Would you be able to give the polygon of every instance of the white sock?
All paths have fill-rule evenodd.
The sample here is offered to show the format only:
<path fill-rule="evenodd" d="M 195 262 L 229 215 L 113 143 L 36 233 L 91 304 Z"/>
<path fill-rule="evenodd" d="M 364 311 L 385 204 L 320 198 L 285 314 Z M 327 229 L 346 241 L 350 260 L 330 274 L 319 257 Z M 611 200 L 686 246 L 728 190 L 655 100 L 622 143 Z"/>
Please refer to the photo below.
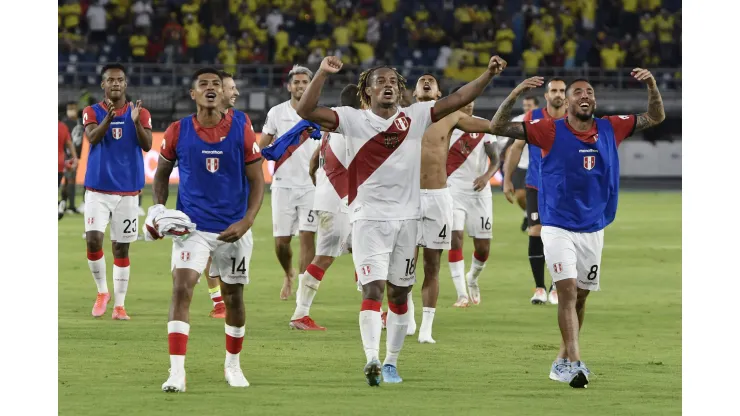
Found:
<path fill-rule="evenodd" d="M 113 275 L 114 291 L 115 299 L 114 306 L 124 306 L 124 304 L 128 286 L 130 273 L 130 266 L 120 267 L 114 264 L 113 269 Z M 125 259 L 127 263 L 129 259 Z"/>
<path fill-rule="evenodd" d="M 107 281 L 106 274 L 106 266 L 105 257 L 101 257 L 100 259 L 94 261 L 88 260 L 88 264 L 93 277 L 97 287 L 98 293 L 108 293 Z"/>
<path fill-rule="evenodd" d="M 300 305 L 301 299 L 301 288 L 302 284 L 301 283 L 304 277 L 303 273 L 297 275 L 298 288 L 296 291 L 296 306 Z"/>
<path fill-rule="evenodd" d="M 389 364 L 397 367 L 398 356 L 403 346 L 408 326 L 409 318 L 409 312 L 399 316 L 389 309 L 388 311 L 386 328 L 387 332 L 386 347 L 386 357 L 383 363 L 384 365 Z"/>
<path fill-rule="evenodd" d="M 421 326 L 419 332 L 419 337 L 422 338 L 431 337 L 432 333 L 432 327 L 435 314 L 436 308 L 427 307 L 423 307 L 423 313 Z"/>
<path fill-rule="evenodd" d="M 171 368 L 171 372 L 184 371 L 185 351 L 189 334 L 190 324 L 182 321 L 169 321 L 167 325 L 168 331 Z M 178 352 L 182 352 L 182 354 L 172 354 L 177 351 Z"/>
<path fill-rule="evenodd" d="M 311 274 L 307 272 L 303 275 L 302 282 L 297 291 L 297 296 L 298 300 L 296 308 L 291 320 L 295 320 L 309 315 L 310 308 L 321 282 L 311 275 Z"/>
<path fill-rule="evenodd" d="M 464 259 L 456 262 L 450 262 L 449 266 L 453 283 L 457 292 L 457 298 L 467 297 L 466 281 L 464 276 L 465 270 Z"/>
<path fill-rule="evenodd" d="M 362 310 L 359 315 L 359 320 L 361 336 L 366 357 L 368 362 L 374 359 L 378 359 L 379 355 L 380 340 L 382 328 L 382 321 L 380 312 L 369 310 Z"/>
<path fill-rule="evenodd" d="M 414 305 L 412 297 L 412 293 L 410 290 L 407 297 L 407 306 L 408 310 L 407 313 L 408 317 L 407 334 L 409 336 L 413 335 L 416 331 L 416 325 L 414 311 Z"/>
<path fill-rule="evenodd" d="M 475 258 L 475 255 L 473 255 L 470 272 L 471 276 L 470 283 L 477 283 L 478 278 L 480 275 L 486 264 L 486 262 L 482 262 Z"/>

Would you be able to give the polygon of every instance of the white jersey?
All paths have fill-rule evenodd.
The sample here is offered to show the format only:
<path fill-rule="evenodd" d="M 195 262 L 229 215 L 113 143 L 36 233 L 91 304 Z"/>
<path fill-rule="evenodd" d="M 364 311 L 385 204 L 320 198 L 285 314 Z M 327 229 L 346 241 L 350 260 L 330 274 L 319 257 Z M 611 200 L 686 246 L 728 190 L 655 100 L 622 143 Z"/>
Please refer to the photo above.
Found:
<path fill-rule="evenodd" d="M 451 192 L 478 195 L 491 196 L 491 191 L 490 186 L 486 187 L 480 192 L 475 191 L 473 184 L 474 180 L 486 172 L 489 166 L 489 159 L 484 148 L 484 143 L 496 143 L 496 137 L 492 135 L 484 133 L 466 133 L 456 128 L 451 135 L 449 151 L 447 161 L 447 184 Z"/>
<path fill-rule="evenodd" d="M 521 157 L 517 166 L 518 168 L 523 169 L 528 169 L 529 159 L 529 154 L 528 145 L 525 145 L 522 151 Z M 520 114 L 522 115 L 517 116 L 512 119 L 512 122 L 524 122 L 524 118 L 525 114 Z M 497 137 L 497 139 L 502 140 L 504 144 L 510 140 L 509 138 L 500 136 L 502 137 Z M 506 155 L 502 155 L 503 158 Z"/>
<path fill-rule="evenodd" d="M 339 212 L 348 213 L 348 194 L 347 151 L 344 137 L 338 133 L 323 133 L 320 144 L 319 159 L 319 167 L 316 173 L 316 190 L 314 202 L 314 210 L 335 213 Z"/>
<path fill-rule="evenodd" d="M 275 162 L 272 187 L 281 188 L 312 188 L 313 184 L 308 174 L 310 159 L 318 145 L 318 141 L 308 138 L 300 144 L 297 149 L 288 152 L 279 160 Z M 276 140 L 302 120 L 291 105 L 289 100 L 270 109 L 262 130 L 262 134 L 272 134 Z"/>
<path fill-rule="evenodd" d="M 381 221 L 418 219 L 420 215 L 420 183 L 421 143 L 424 132 L 432 123 L 432 112 L 435 101 L 415 103 L 408 107 L 398 108 L 396 114 L 387 119 L 380 118 L 369 110 L 358 110 L 351 107 L 339 107 L 333 108 L 338 117 L 339 125 L 337 131 L 343 134 L 346 140 L 348 158 L 349 182 L 349 215 L 352 222 L 359 220 L 376 220 Z"/>

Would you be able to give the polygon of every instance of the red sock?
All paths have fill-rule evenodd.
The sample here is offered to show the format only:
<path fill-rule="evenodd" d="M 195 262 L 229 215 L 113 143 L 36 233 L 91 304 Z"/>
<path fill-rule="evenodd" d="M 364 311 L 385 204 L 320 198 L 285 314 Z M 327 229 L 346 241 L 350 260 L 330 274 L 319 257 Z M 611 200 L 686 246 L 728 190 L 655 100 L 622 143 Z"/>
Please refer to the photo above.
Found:
<path fill-rule="evenodd" d="M 168 324 L 168 332 L 169 354 L 172 355 L 179 355 L 184 356 L 186 353 L 190 325 L 188 323 L 180 321 L 170 321 Z"/>
<path fill-rule="evenodd" d="M 317 280 L 321 282 L 325 273 L 325 270 L 313 264 L 309 264 L 306 270 L 306 272 Z"/>
<path fill-rule="evenodd" d="M 238 354 L 241 352 L 242 348 L 245 331 L 245 327 L 236 327 L 230 326 L 225 324 L 226 342 L 226 351 L 231 354 Z"/>
<path fill-rule="evenodd" d="M 407 303 L 400 304 L 396 304 L 389 302 L 388 305 L 390 311 L 397 315 L 401 315 L 405 314 L 408 310 L 408 306 Z"/>
<path fill-rule="evenodd" d="M 453 249 L 448 251 L 448 261 L 452 263 L 464 260 L 462 249 Z"/>
<path fill-rule="evenodd" d="M 87 256 L 88 260 L 92 261 L 96 261 L 102 258 L 103 258 L 104 254 L 102 248 L 100 251 L 94 252 L 87 251 Z"/>
<path fill-rule="evenodd" d="M 480 262 L 483 263 L 485 263 L 488 257 L 488 253 L 485 254 L 485 256 L 479 256 L 477 252 L 474 252 L 474 258 Z"/>
<path fill-rule="evenodd" d="M 368 310 L 377 311 L 375 312 L 380 312 L 381 306 L 381 302 L 370 299 L 363 299 L 361 306 L 361 311 Z"/>

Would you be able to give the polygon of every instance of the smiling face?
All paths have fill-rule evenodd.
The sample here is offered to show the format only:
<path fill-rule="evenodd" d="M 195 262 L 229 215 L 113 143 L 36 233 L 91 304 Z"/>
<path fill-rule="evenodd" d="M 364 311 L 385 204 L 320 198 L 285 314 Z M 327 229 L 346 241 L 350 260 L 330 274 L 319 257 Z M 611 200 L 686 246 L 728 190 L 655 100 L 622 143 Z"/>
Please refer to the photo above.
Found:
<path fill-rule="evenodd" d="M 438 84 L 434 76 L 429 75 L 423 75 L 418 79 L 413 95 L 416 99 L 416 100 L 421 102 L 426 101 L 436 100 L 440 98 L 441 94 Z"/>
<path fill-rule="evenodd" d="M 569 102 L 568 113 L 575 115 L 580 121 L 586 121 L 592 118 L 596 107 L 596 101 L 593 87 L 586 81 L 575 81 L 569 88 L 567 97 Z"/>
<path fill-rule="evenodd" d="M 223 103 L 224 99 L 223 94 L 224 94 L 222 81 L 217 74 L 209 73 L 204 74 L 200 74 L 194 82 L 193 89 L 191 89 L 191 98 L 194 99 L 198 107 L 209 109 L 213 109 L 217 108 Z"/>
<path fill-rule="evenodd" d="M 299 101 L 309 84 L 311 80 L 307 74 L 294 74 L 291 78 L 287 86 L 288 91 L 291 93 L 291 97 L 297 101 Z"/>
<path fill-rule="evenodd" d="M 230 108 L 234 108 L 236 100 L 239 95 L 234 79 L 229 77 L 225 77 L 222 82 L 224 94 L 223 93 L 224 99 L 223 105 L 226 109 Z"/>
<path fill-rule="evenodd" d="M 376 103 L 383 107 L 391 107 L 397 105 L 400 95 L 399 80 L 395 71 L 389 68 L 380 68 L 373 71 L 370 79 L 369 86 L 365 88 L 365 93 L 371 97 L 371 101 Z"/>

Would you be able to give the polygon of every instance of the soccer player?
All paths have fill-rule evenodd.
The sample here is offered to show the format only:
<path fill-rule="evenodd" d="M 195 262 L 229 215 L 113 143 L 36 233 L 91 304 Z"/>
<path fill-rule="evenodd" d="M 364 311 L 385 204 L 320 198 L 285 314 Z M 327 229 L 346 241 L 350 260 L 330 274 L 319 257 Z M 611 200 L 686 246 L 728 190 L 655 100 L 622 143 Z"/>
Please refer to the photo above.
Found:
<path fill-rule="evenodd" d="M 134 104 L 125 100 L 127 84 L 125 70 L 121 64 L 107 64 L 101 70 L 104 101 L 87 107 L 83 110 L 83 123 L 90 145 L 84 185 L 86 189 L 84 216 L 88 264 L 96 284 L 98 294 L 91 314 L 97 318 L 105 313 L 110 296 L 107 287 L 105 258 L 102 248 L 104 233 L 109 221 L 111 225 L 112 250 L 114 258 L 113 277 L 115 300 L 112 319 L 129 320 L 124 305 L 130 275 L 129 244 L 138 239 L 138 196 L 144 186 L 144 170 L 142 150 L 149 151 L 152 145 L 151 116 L 139 100 Z"/>
<path fill-rule="evenodd" d="M 249 117 L 243 112 L 232 110 L 225 114 L 221 110 L 223 95 L 223 85 L 219 71 L 211 68 L 203 68 L 194 73 L 191 97 L 196 101 L 197 113 L 175 122 L 169 126 L 165 133 L 153 186 L 155 206 L 149 211 L 163 210 L 168 198 L 169 177 L 177 160 L 180 174 L 176 208 L 186 214 L 198 227 L 185 239 L 173 239 L 172 262 L 173 288 L 168 327 L 168 338 L 171 368 L 169 379 L 161 386 L 164 392 L 185 392 L 186 380 L 184 363 L 189 333 L 189 309 L 194 287 L 206 266 L 209 256 L 213 258 L 212 270 L 218 270 L 225 307 L 226 357 L 224 367 L 225 379 L 231 387 L 245 387 L 250 386 L 241 369 L 239 359 L 245 332 L 245 316 L 243 289 L 249 280 L 249 268 L 253 245 L 251 227 L 261 206 L 264 190 L 261 156 Z"/>
<path fill-rule="evenodd" d="M 295 272 L 292 265 L 292 250 L 290 244 L 293 235 L 299 230 L 300 248 L 299 273 L 303 273 L 314 258 L 315 254 L 314 234 L 317 230 L 318 222 L 313 208 L 315 188 L 310 178 L 306 173 L 309 169 L 310 158 L 319 144 L 317 140 L 305 139 L 298 145 L 289 147 L 283 156 L 275 164 L 271 189 L 272 216 L 276 255 L 285 273 L 284 283 L 279 297 L 286 301 L 291 295 Z M 288 75 L 287 88 L 291 95 L 291 99 L 269 109 L 260 140 L 260 148 L 264 148 L 295 126 L 301 119 L 296 112 L 297 105 L 313 76 L 312 72 L 305 67 L 294 66 Z"/>
<path fill-rule="evenodd" d="M 348 248 L 351 229 L 348 212 L 348 183 L 346 140 L 341 134 L 324 132 L 320 145 L 312 156 L 310 173 L 316 185 L 316 195 L 313 207 L 319 220 L 316 255 L 301 279 L 296 293 L 297 301 L 296 308 L 289 324 L 291 328 L 302 330 L 325 330 L 326 328 L 318 325 L 309 315 L 311 305 L 326 271 L 332 264 L 335 258 L 346 252 Z M 350 84 L 343 89 L 340 96 L 340 105 L 359 109 L 361 105 L 357 85 Z"/>
<path fill-rule="evenodd" d="M 209 295 L 213 303 L 213 308 L 209 315 L 211 318 L 221 319 L 225 318 L 225 307 L 220 289 L 219 274 L 219 270 L 211 268 L 213 259 L 209 256 L 205 269 L 207 284 Z M 233 116 L 233 110 L 239 94 L 232 74 L 220 70 L 219 74 L 222 80 L 223 96 L 223 100 L 221 106 L 221 110 L 224 114 Z"/>
<path fill-rule="evenodd" d="M 559 293 L 558 320 L 562 338 L 560 350 L 550 372 L 550 379 L 569 383 L 572 388 L 583 388 L 588 384 L 589 371 L 581 359 L 578 338 L 585 315 L 585 303 L 590 291 L 600 290 L 600 267 L 605 227 L 616 217 L 619 185 L 619 161 L 617 147 L 625 139 L 635 133 L 657 125 L 665 119 L 664 106 L 653 75 L 647 69 L 635 68 L 630 74 L 637 80 L 646 83 L 648 91 L 648 110 L 643 114 L 593 118 L 596 102 L 594 89 L 588 81 L 581 79 L 571 82 L 566 94 L 568 109 L 566 119 L 540 119 L 522 123 L 509 121 L 511 110 L 518 96 L 530 89 L 542 85 L 542 77 L 533 77 L 521 83 L 500 106 L 492 122 L 494 133 L 532 143 L 542 150 L 542 155 L 538 197 L 545 257 L 549 271 Z"/>
<path fill-rule="evenodd" d="M 523 220 L 521 227 L 522 232 L 527 231 L 528 225 L 528 218 L 526 210 L 526 186 L 525 184 L 529 159 L 526 146 L 521 154 L 523 155 L 512 174 L 508 175 L 511 179 L 513 185 L 515 198 L 523 213 Z M 526 96 L 523 100 L 522 108 L 524 113 L 513 118 L 512 121 L 523 121 L 526 113 L 535 109 L 539 108 L 539 101 L 536 96 Z M 505 164 L 509 156 L 511 146 L 516 140 L 510 139 L 506 142 L 503 152 L 502 163 L 501 167 L 502 175 L 505 174 Z M 505 184 L 506 177 L 503 179 Z"/>
<path fill-rule="evenodd" d="M 506 63 L 498 57 L 492 57 L 488 68 L 482 75 L 453 94 L 438 101 L 418 102 L 408 107 L 398 108 L 399 97 L 405 90 L 404 79 L 395 69 L 383 66 L 371 68 L 361 74 L 358 85 L 361 101 L 366 110 L 360 110 L 349 107 L 326 108 L 317 106 L 322 87 L 329 74 L 336 73 L 342 68 L 341 59 L 330 55 L 322 61 L 320 68 L 298 104 L 297 111 L 302 118 L 316 123 L 327 131 L 338 131 L 345 137 L 349 166 L 348 204 L 352 229 L 352 250 L 355 267 L 362 289 L 363 298 L 359 319 L 360 332 L 367 361 L 363 370 L 368 384 L 375 387 L 381 383 L 381 371 L 385 382 L 398 383 L 402 381 L 397 372 L 397 360 L 405 338 L 409 320 L 407 295 L 415 280 L 414 255 L 416 251 L 417 233 L 421 211 L 420 188 L 421 143 L 424 132 L 432 123 L 460 109 L 481 94 L 492 78 L 502 70 Z M 388 289 L 388 304 L 386 356 L 382 369 L 378 358 L 382 323 L 380 309 L 386 285 Z"/>
<path fill-rule="evenodd" d="M 64 175 L 65 165 L 65 149 L 66 147 L 72 156 L 69 164 L 72 169 L 76 169 L 77 163 L 77 154 L 71 139 L 70 133 L 66 125 L 62 122 L 58 120 L 58 188 L 61 184 L 61 181 Z M 60 220 L 64 215 L 66 206 L 66 202 L 63 197 L 58 203 L 58 219 Z"/>
<path fill-rule="evenodd" d="M 453 307 L 467 307 L 471 301 L 475 305 L 480 304 L 480 289 L 478 283 L 478 278 L 489 254 L 492 235 L 492 195 L 490 181 L 498 166 L 498 157 L 494 144 L 497 139 L 492 134 L 477 133 L 467 133 L 456 128 L 451 136 L 447 161 L 447 182 L 453 201 L 453 213 L 451 249 L 448 254 L 449 267 L 458 298 Z M 474 255 L 469 272 L 465 274 L 464 257 L 462 251 L 465 228 L 473 239 Z M 474 101 L 459 110 L 469 116 L 473 116 Z M 475 118 L 488 123 L 488 120 Z"/>
<path fill-rule="evenodd" d="M 526 146 L 524 141 L 519 140 L 510 147 L 504 167 L 504 194 L 509 202 L 513 203 L 513 193 L 515 188 L 510 179 L 516 163 L 520 163 L 524 149 L 528 149 L 528 168 L 526 172 L 526 206 L 529 238 L 528 253 L 532 273 L 535 283 L 535 293 L 529 301 L 533 304 L 545 304 L 548 300 L 552 304 L 558 304 L 557 290 L 551 285 L 549 294 L 545 285 L 544 274 L 545 262 L 541 234 L 541 226 L 538 205 L 538 194 L 541 158 L 541 150 L 531 143 Z M 526 113 L 521 121 L 559 119 L 565 116 L 567 108 L 565 95 L 567 86 L 565 80 L 558 78 L 553 78 L 546 84 L 547 88 L 544 97 L 546 101 L 546 108 L 542 109 L 537 108 Z"/>
<path fill-rule="evenodd" d="M 421 172 L 421 216 L 418 245 L 423 247 L 424 279 L 422 286 L 423 313 L 418 339 L 419 343 L 436 343 L 432 336 L 432 329 L 439 292 L 439 274 L 442 251 L 451 249 L 454 203 L 447 184 L 447 159 L 451 134 L 455 128 L 471 133 L 481 133 L 490 132 L 490 121 L 470 116 L 461 111 L 456 111 L 434 123 L 425 131 L 422 141 Z M 414 96 L 418 102 L 437 100 L 441 95 L 436 77 L 425 73 L 418 80 L 414 92 Z M 475 253 L 473 263 L 475 285 L 479 275 L 485 266 L 487 255 L 479 258 Z M 416 329 L 413 302 L 409 302 L 409 309 L 412 317 L 407 334 L 412 335 Z"/>
<path fill-rule="evenodd" d="M 78 159 L 82 152 L 82 147 L 84 131 L 77 102 L 71 101 L 66 104 L 66 118 L 62 121 L 67 127 L 70 133 L 73 145 Z M 64 172 L 65 187 L 62 191 L 62 198 L 66 200 L 66 209 L 68 213 L 80 213 L 84 212 L 76 205 L 76 186 L 77 164 L 72 167 L 67 167 Z M 70 159 L 67 164 L 72 164 L 72 151 L 67 155 Z"/>

